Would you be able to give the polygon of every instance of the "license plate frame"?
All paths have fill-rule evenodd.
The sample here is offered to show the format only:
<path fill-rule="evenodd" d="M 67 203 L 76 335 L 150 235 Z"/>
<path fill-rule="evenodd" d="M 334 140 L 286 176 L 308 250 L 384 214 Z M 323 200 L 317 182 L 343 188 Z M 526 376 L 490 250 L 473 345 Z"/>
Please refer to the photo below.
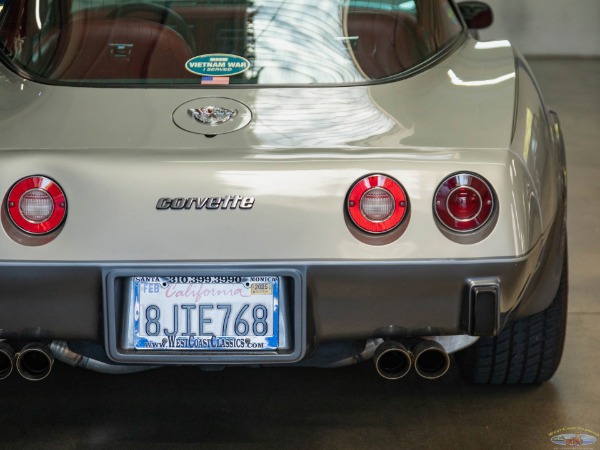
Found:
<path fill-rule="evenodd" d="M 198 350 L 216 352 L 277 350 L 279 346 L 279 276 L 226 276 L 204 275 L 199 276 L 133 277 L 131 281 L 131 297 L 133 301 L 133 324 L 127 323 L 127 329 L 133 325 L 133 349 L 156 352 L 173 351 L 193 352 Z"/>
<path fill-rule="evenodd" d="M 243 264 L 233 265 L 219 265 L 209 264 L 187 265 L 168 264 L 160 265 L 141 265 L 131 264 L 123 267 L 108 265 L 103 268 L 104 340 L 107 356 L 116 363 L 129 364 L 164 365 L 234 365 L 292 363 L 300 361 L 307 352 L 307 320 L 306 277 L 305 268 L 285 268 L 269 265 L 264 266 Z M 174 350 L 156 351 L 134 348 L 133 327 L 128 326 L 134 313 L 133 300 L 131 293 L 132 279 L 136 277 L 199 276 L 205 275 L 226 276 L 279 276 L 279 323 L 278 336 L 279 340 L 277 349 L 250 351 L 246 350 L 226 351 L 182 351 Z"/>

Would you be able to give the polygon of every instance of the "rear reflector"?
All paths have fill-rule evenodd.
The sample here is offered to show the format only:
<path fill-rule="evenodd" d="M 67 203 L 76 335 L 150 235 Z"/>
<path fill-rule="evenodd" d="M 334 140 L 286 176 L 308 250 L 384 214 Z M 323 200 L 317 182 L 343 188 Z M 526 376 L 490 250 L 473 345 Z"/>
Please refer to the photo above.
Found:
<path fill-rule="evenodd" d="M 408 206 L 408 201 L 404 190 L 398 182 L 388 176 L 378 174 L 368 176 L 360 180 L 350 189 L 347 202 L 347 211 L 354 224 L 364 231 L 376 234 L 385 233 L 397 227 L 405 218 Z"/>
<path fill-rule="evenodd" d="M 65 196 L 60 186 L 50 179 L 42 176 L 32 176 L 21 179 L 13 186 L 9 193 L 7 201 L 7 208 L 10 218 L 16 226 L 25 232 L 38 235 L 48 233 L 59 227 L 65 219 L 67 206 Z"/>

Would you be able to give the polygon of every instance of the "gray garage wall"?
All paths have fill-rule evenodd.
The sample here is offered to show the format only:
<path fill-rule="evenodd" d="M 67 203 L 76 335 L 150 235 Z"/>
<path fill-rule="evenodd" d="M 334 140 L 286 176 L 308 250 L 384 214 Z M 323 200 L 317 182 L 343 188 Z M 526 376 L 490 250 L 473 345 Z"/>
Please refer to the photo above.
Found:
<path fill-rule="evenodd" d="M 600 0 L 486 0 L 495 13 L 495 22 L 490 29 L 481 31 L 480 36 L 485 40 L 507 38 L 523 52 L 528 55 L 557 55 L 600 56 Z"/>

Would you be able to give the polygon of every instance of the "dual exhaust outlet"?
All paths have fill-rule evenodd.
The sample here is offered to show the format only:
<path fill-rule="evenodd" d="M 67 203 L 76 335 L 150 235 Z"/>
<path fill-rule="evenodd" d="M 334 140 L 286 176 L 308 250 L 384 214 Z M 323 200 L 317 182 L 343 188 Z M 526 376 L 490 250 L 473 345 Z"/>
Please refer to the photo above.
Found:
<path fill-rule="evenodd" d="M 450 364 L 449 356 L 441 344 L 435 341 L 427 340 L 420 340 L 410 350 L 402 343 L 392 340 L 388 340 L 379 345 L 375 351 L 374 360 L 376 369 L 380 376 L 389 380 L 397 380 L 406 376 L 413 367 L 418 375 L 426 379 L 436 379 L 441 377 L 449 370 Z M 54 362 L 54 356 L 49 347 L 41 343 L 30 343 L 23 347 L 20 352 L 15 352 L 13 348 L 5 342 L 0 342 L 0 380 L 7 378 L 15 369 L 24 378 L 31 381 L 37 381 L 45 379 L 51 372 Z"/>
<path fill-rule="evenodd" d="M 4 342 L 0 342 L 0 380 L 7 378 L 13 371 L 16 367 L 17 372 L 24 378 L 31 381 L 37 381 L 45 379 L 51 372 L 54 362 L 54 357 L 49 347 L 41 343 L 30 343 L 23 347 L 20 352 L 15 352 L 13 348 Z"/>
<path fill-rule="evenodd" d="M 441 344 L 435 341 L 427 340 L 420 340 L 410 350 L 402 343 L 393 340 L 389 340 L 382 343 L 376 350 L 374 356 L 375 367 L 380 376 L 389 380 L 397 380 L 402 378 L 408 374 L 413 367 L 418 375 L 423 378 L 433 380 L 441 377 L 449 370 L 450 364 L 450 357 Z"/>

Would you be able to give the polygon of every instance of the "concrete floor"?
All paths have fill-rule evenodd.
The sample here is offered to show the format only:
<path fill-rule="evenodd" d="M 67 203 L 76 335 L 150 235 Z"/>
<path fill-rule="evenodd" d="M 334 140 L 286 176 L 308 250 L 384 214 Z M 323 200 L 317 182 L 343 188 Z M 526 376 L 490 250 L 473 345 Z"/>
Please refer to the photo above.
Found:
<path fill-rule="evenodd" d="M 377 377 L 371 363 L 337 370 L 286 368 L 262 370 L 238 369 L 206 373 L 190 368 L 170 368 L 133 375 L 111 377 L 59 365 L 46 382 L 30 383 L 15 376 L 0 384 L 0 448 L 146 448 L 253 448 L 336 449 L 359 448 L 446 449 L 562 449 L 549 441 L 551 433 L 567 427 L 581 427 L 600 434 L 600 353 L 597 346 L 600 341 L 600 302 L 596 294 L 600 291 L 600 199 L 600 60 L 540 59 L 530 61 L 548 104 L 559 112 L 565 133 L 569 167 L 570 305 L 566 346 L 561 368 L 550 382 L 538 387 L 478 387 L 463 380 L 454 367 L 444 379 L 431 383 L 413 377 L 399 382 L 387 382 Z M 600 449 L 600 436 L 596 445 L 585 447 Z"/>

